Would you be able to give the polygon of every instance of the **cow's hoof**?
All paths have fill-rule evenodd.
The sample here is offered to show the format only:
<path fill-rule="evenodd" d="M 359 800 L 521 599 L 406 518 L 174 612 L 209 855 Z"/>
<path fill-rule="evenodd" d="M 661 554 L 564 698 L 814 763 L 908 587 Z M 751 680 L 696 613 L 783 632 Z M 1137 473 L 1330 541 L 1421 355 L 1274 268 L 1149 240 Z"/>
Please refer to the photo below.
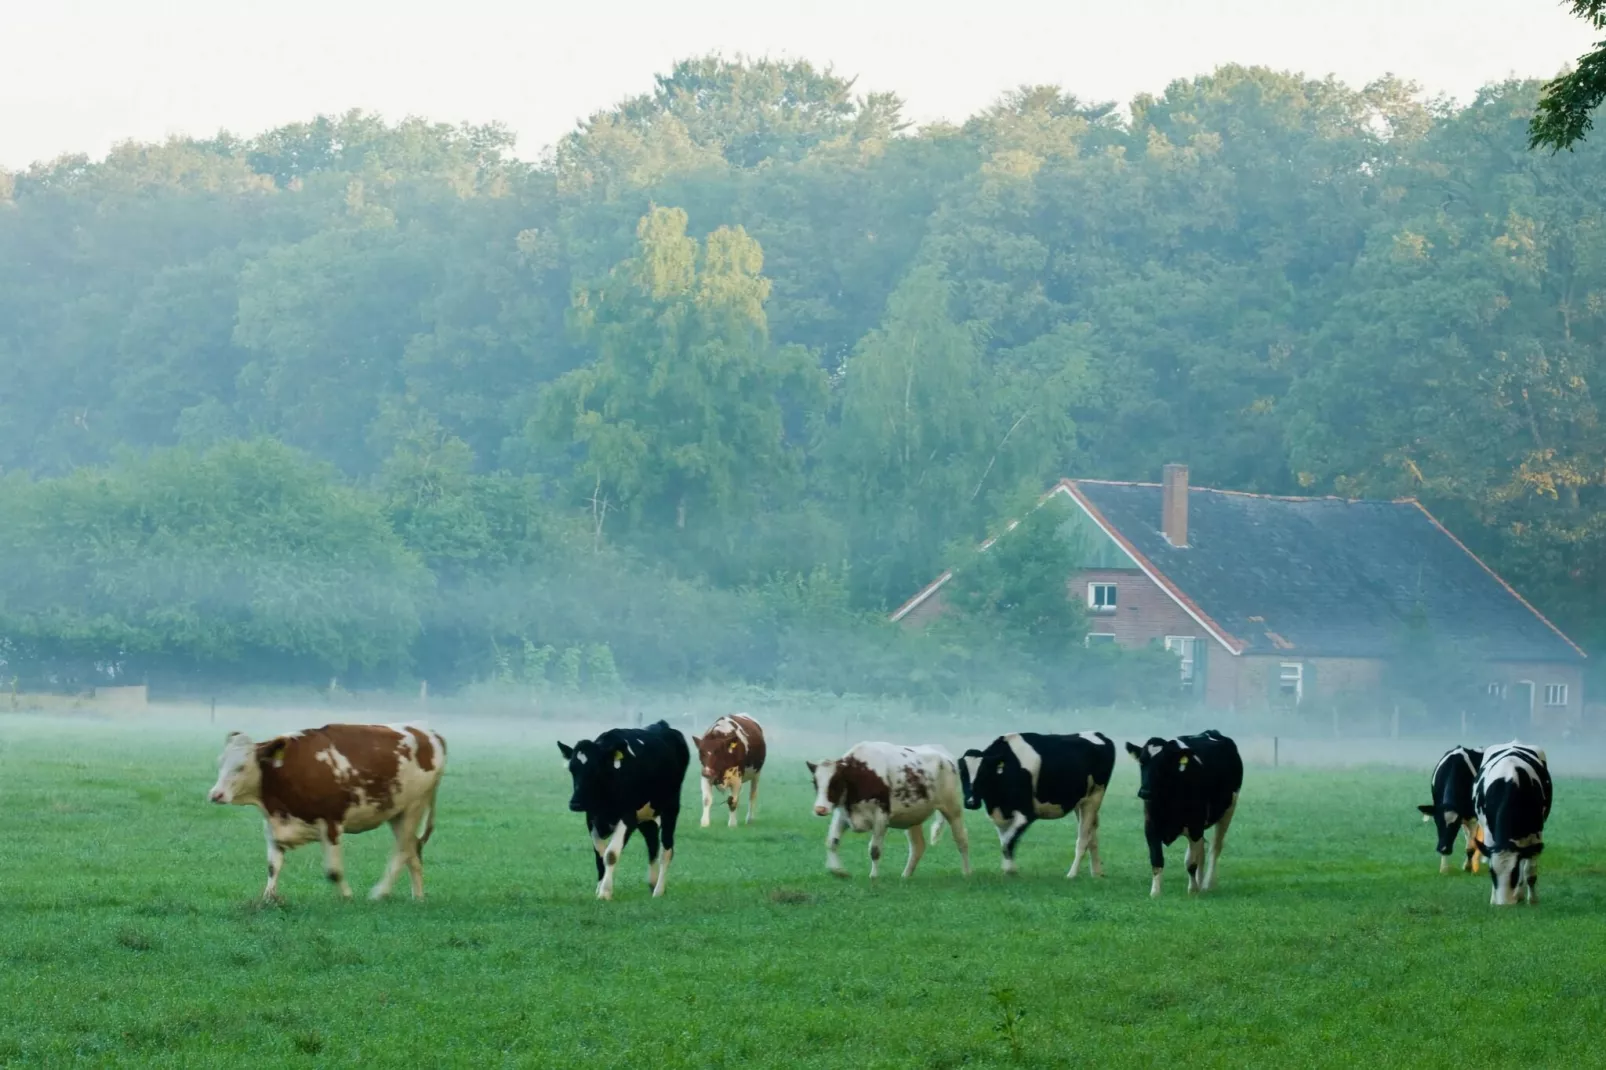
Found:
<path fill-rule="evenodd" d="M 369 892 L 367 898 L 371 901 L 378 901 L 384 899 L 388 896 L 388 890 L 378 887 L 376 887 Z"/>
<path fill-rule="evenodd" d="M 706 828 L 710 827 L 710 819 L 705 818 L 700 821 L 700 827 Z"/>
<path fill-rule="evenodd" d="M 848 879 L 850 875 L 849 872 L 844 869 L 829 869 L 828 873 L 834 877 L 841 879 Z"/>

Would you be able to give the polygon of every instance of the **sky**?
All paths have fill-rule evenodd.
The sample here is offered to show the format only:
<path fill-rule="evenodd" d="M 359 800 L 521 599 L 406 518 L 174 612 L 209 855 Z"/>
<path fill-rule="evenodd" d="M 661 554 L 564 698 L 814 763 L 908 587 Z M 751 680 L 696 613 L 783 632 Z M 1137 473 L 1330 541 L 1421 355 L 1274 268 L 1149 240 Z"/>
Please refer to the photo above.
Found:
<path fill-rule="evenodd" d="M 9 10 L 0 21 L 0 167 L 15 169 L 65 153 L 103 154 L 116 142 L 229 132 L 243 137 L 319 114 L 363 108 L 396 120 L 410 114 L 447 122 L 502 122 L 518 135 L 518 154 L 531 159 L 589 115 L 643 91 L 677 59 L 712 53 L 806 60 L 858 78 L 858 89 L 896 91 L 915 122 L 962 119 L 1021 84 L 1057 83 L 1085 100 L 1122 102 L 1232 61 L 1363 83 L 1389 72 L 1418 83 L 1428 92 L 1468 99 L 1482 83 L 1512 76 L 1548 78 L 1591 46 L 1593 32 L 1555 0 L 1001 0 L 961 3 L 943 0 L 608 0 L 604 3 L 492 0 L 275 0 L 274 4 L 233 0 L 0 0 Z"/>

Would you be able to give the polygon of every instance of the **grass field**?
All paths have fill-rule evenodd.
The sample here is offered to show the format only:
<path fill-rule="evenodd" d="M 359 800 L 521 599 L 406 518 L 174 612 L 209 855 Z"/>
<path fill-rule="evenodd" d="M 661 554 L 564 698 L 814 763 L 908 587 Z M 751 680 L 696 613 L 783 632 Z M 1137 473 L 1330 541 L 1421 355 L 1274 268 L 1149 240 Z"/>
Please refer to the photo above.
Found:
<path fill-rule="evenodd" d="M 205 803 L 225 726 L 0 717 L 0 1064 L 281 1065 L 642 1067 L 1319 1066 L 1598 1065 L 1606 997 L 1606 781 L 1558 777 L 1536 908 L 1491 909 L 1485 876 L 1437 875 L 1431 830 L 1419 820 L 1427 772 L 1250 768 L 1215 893 L 1189 900 L 1178 845 L 1171 850 L 1166 897 L 1151 902 L 1132 763 L 1123 758 L 1104 808 L 1105 880 L 1066 882 L 1074 824 L 1039 823 L 1022 843 L 1022 878 L 1000 876 L 995 835 L 981 814 L 969 815 L 976 875 L 964 881 L 948 835 L 902 883 L 903 838 L 889 838 L 888 877 L 871 887 L 862 835 L 843 844 L 854 879 L 840 883 L 823 872 L 825 820 L 814 817 L 801 752 L 775 755 L 754 827 L 698 829 L 695 782 L 688 779 L 679 847 L 664 900 L 647 898 L 644 849 L 631 840 L 616 902 L 596 902 L 591 852 L 547 728 L 465 731 L 437 719 L 452 746 L 437 830 L 426 855 L 428 902 L 361 900 L 381 872 L 390 837 L 384 830 L 349 840 L 346 866 L 359 900 L 340 904 L 322 879 L 315 847 L 292 852 L 281 883 L 288 905 L 264 909 L 255 902 L 266 873 L 256 812 Z"/>

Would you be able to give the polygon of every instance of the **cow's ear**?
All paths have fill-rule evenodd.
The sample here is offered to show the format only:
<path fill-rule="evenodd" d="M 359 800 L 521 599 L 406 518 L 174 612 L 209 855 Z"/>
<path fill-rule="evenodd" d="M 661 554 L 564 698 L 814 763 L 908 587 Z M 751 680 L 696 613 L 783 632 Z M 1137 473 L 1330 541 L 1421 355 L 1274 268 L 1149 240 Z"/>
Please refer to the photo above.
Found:
<path fill-rule="evenodd" d="M 1418 806 L 1418 810 L 1425 815 L 1432 815 L 1435 811 L 1435 806 L 1423 804 Z"/>
<path fill-rule="evenodd" d="M 264 755 L 265 759 L 277 767 L 282 765 L 287 745 L 285 740 L 281 739 L 272 743 Z"/>
<path fill-rule="evenodd" d="M 818 767 L 817 763 L 810 761 L 806 761 L 806 765 L 811 775 L 816 774 Z"/>
<path fill-rule="evenodd" d="M 573 748 L 559 741 L 557 745 L 564 759 L 569 760 L 573 758 L 575 752 Z"/>
<path fill-rule="evenodd" d="M 1144 759 L 1144 750 L 1128 741 L 1125 745 L 1128 752 L 1133 758 L 1141 764 Z"/>
<path fill-rule="evenodd" d="M 700 749 L 702 741 L 700 736 L 692 735 L 692 740 L 693 746 Z"/>

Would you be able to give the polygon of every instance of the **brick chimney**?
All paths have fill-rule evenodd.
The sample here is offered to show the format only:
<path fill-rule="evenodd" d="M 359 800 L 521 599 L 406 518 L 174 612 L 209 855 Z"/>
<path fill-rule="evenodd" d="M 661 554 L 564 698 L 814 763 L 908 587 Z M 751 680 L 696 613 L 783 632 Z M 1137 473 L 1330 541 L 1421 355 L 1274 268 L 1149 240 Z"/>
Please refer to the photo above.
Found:
<path fill-rule="evenodd" d="M 1162 508 L 1161 529 L 1168 543 L 1175 547 L 1186 547 L 1188 543 L 1188 467 L 1182 464 L 1167 464 L 1163 467 L 1162 484 Z"/>

